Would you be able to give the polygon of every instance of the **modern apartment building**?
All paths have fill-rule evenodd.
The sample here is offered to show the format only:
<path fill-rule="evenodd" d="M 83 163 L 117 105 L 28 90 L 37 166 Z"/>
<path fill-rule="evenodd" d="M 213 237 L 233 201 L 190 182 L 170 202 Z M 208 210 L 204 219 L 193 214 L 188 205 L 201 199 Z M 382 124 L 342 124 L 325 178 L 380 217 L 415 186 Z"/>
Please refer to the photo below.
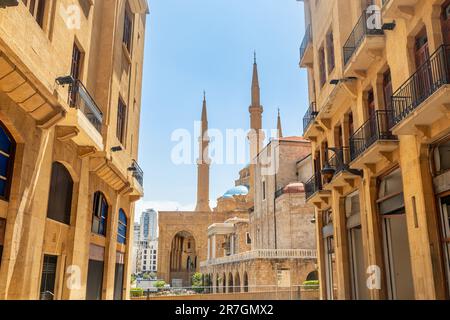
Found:
<path fill-rule="evenodd" d="M 0 299 L 125 299 L 129 297 L 130 267 L 134 214 L 134 203 L 143 195 L 143 174 L 137 163 L 143 58 L 146 16 L 149 11 L 146 0 L 56 0 L 16 1 L 0 1 Z"/>
<path fill-rule="evenodd" d="M 300 51 L 300 66 L 308 70 L 310 106 L 304 118 L 304 136 L 311 140 L 314 175 L 306 184 L 307 201 L 316 207 L 316 226 L 322 299 L 444 299 L 449 297 L 450 289 L 450 59 L 450 0 L 358 0 L 304 0 L 306 32 Z"/>

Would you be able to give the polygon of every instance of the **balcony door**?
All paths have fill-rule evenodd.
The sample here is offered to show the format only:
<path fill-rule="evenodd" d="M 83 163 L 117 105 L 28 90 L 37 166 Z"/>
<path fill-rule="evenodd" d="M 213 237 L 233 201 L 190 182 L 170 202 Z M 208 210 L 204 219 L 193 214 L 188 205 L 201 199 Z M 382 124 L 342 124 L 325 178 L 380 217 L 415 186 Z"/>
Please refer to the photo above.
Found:
<path fill-rule="evenodd" d="M 415 92 L 413 101 L 419 104 L 425 100 L 425 98 L 429 96 L 432 90 L 433 83 L 432 78 L 432 71 L 430 61 L 430 55 L 428 39 L 426 33 L 425 27 L 421 32 L 416 38 L 415 49 L 415 56 L 416 68 L 418 77 L 414 87 Z"/>

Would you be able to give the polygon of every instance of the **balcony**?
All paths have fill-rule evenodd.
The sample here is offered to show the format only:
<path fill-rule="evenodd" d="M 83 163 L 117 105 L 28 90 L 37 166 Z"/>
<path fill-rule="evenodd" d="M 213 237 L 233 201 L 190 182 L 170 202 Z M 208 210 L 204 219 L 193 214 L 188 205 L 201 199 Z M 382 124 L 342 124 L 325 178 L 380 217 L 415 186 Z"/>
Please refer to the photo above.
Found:
<path fill-rule="evenodd" d="M 381 27 L 376 25 L 374 17 L 380 13 L 374 12 L 364 11 L 343 47 L 344 65 L 344 75 L 347 77 L 364 77 L 368 69 L 376 58 L 382 55 L 385 44 L 384 32 Z"/>
<path fill-rule="evenodd" d="M 316 107 L 316 103 L 314 101 L 309 107 L 303 119 L 303 123 L 304 135 L 306 138 L 307 134 L 307 133 L 310 128 L 310 127 L 314 122 L 318 114 Z"/>
<path fill-rule="evenodd" d="M 232 263 L 241 262 L 260 259 L 317 259 L 317 254 L 316 250 L 310 249 L 259 249 L 256 250 L 245 252 L 238 254 L 227 256 L 222 257 L 200 262 L 200 267 L 203 268 L 210 266 L 227 264 Z"/>
<path fill-rule="evenodd" d="M 393 125 L 392 130 L 394 135 L 410 135 L 419 134 L 430 140 L 433 136 L 440 136 L 449 132 L 448 117 L 450 114 L 450 46 L 444 45 L 439 48 L 393 95 L 392 102 L 394 112 L 393 117 Z"/>
<path fill-rule="evenodd" d="M 323 208 L 324 206 L 328 206 L 331 194 L 330 190 L 323 190 L 322 177 L 321 172 L 317 172 L 314 176 L 304 184 L 306 197 L 306 201 L 313 204 L 319 208 Z"/>
<path fill-rule="evenodd" d="M 391 19 L 402 17 L 407 19 L 411 18 L 414 14 L 415 9 L 415 5 L 420 1 L 418 0 L 383 0 L 382 5 L 383 3 L 382 12 L 384 17 Z"/>
<path fill-rule="evenodd" d="M 331 191 L 334 188 L 343 188 L 347 186 L 354 187 L 355 181 L 359 176 L 351 169 L 349 165 L 350 161 L 350 147 L 340 147 L 338 148 L 329 148 L 328 151 L 332 151 L 334 154 L 328 161 L 323 169 L 326 169 L 330 175 L 329 177 L 325 177 L 323 173 L 322 174 L 324 177 L 323 189 Z"/>
<path fill-rule="evenodd" d="M 371 167 L 383 159 L 390 161 L 392 161 L 392 154 L 398 147 L 398 142 L 396 136 L 393 135 L 390 130 L 390 125 L 392 122 L 392 111 L 378 110 L 375 114 L 358 129 L 350 138 L 350 149 L 351 167 L 357 169 L 361 170 L 367 167 Z"/>
<path fill-rule="evenodd" d="M 305 35 L 302 42 L 300 49 L 300 62 L 299 64 L 301 68 L 311 67 L 313 63 L 313 54 L 312 33 L 312 29 L 311 25 L 308 25 L 307 29 L 306 27 Z"/>
<path fill-rule="evenodd" d="M 81 81 L 77 80 L 71 86 L 69 94 L 69 104 L 71 108 L 64 119 L 58 125 L 58 139 L 63 140 L 70 138 L 79 146 L 93 147 L 97 151 L 103 150 L 102 126 L 103 120 L 103 115 L 99 108 Z"/>
<path fill-rule="evenodd" d="M 133 190 L 131 196 L 135 196 L 138 199 L 143 196 L 143 191 L 144 173 L 140 166 L 139 165 L 134 159 L 131 166 L 128 169 L 128 171 L 132 172 L 132 177 L 134 181 L 132 184 Z"/>

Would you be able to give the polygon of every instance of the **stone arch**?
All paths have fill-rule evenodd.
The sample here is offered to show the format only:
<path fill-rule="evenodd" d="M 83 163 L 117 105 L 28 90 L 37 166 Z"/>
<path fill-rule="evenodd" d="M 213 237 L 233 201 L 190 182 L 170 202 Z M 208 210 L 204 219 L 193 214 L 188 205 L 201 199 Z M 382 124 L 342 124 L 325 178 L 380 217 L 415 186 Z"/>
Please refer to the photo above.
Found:
<path fill-rule="evenodd" d="M 316 270 L 314 271 L 313 271 L 309 273 L 308 274 L 306 278 L 306 281 L 314 281 L 319 280 L 318 271 Z"/>
<path fill-rule="evenodd" d="M 234 280 L 233 275 L 231 272 L 228 274 L 227 293 L 234 293 Z"/>
<path fill-rule="evenodd" d="M 243 291 L 245 292 L 249 292 L 249 287 L 248 274 L 245 270 L 243 280 Z"/>
<path fill-rule="evenodd" d="M 192 277 L 198 270 L 196 263 L 197 259 L 197 254 L 196 241 L 192 233 L 185 231 L 181 231 L 176 233 L 171 242 L 170 257 L 169 255 L 170 263 L 169 265 L 170 269 L 170 280 L 173 286 L 189 287 L 192 282 Z"/>
<path fill-rule="evenodd" d="M 236 272 L 234 279 L 234 288 L 235 286 L 234 292 L 239 293 L 241 292 L 241 280 L 239 272 Z"/>

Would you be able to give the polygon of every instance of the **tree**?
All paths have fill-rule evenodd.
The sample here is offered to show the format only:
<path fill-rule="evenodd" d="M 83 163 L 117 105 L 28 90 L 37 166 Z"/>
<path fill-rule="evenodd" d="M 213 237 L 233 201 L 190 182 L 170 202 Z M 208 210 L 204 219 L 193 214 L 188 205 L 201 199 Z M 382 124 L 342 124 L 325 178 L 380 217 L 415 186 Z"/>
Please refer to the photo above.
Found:
<path fill-rule="evenodd" d="M 155 282 L 154 286 L 159 289 L 161 289 L 165 287 L 166 286 L 166 282 L 164 281 L 158 281 L 156 282 Z"/>
<path fill-rule="evenodd" d="M 192 277 L 192 288 L 193 288 L 195 292 L 199 293 L 203 292 L 203 275 L 200 273 L 195 273 Z"/>

